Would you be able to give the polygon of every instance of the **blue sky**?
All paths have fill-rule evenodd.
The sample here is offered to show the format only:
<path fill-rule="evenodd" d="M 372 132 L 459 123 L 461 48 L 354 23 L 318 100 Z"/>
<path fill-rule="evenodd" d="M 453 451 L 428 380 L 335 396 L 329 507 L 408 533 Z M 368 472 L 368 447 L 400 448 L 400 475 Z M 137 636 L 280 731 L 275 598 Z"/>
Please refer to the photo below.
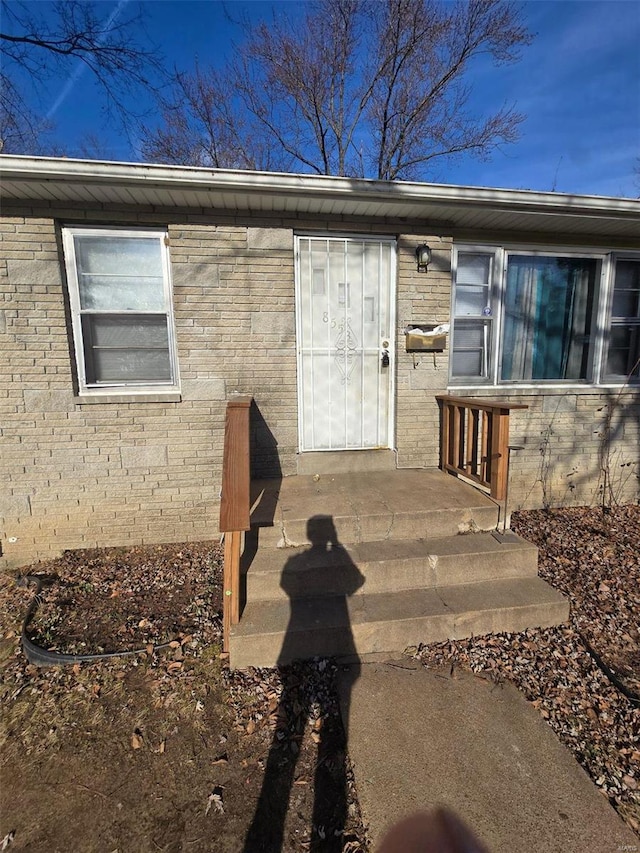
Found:
<path fill-rule="evenodd" d="M 512 102 L 528 116 L 521 128 L 521 141 L 498 152 L 489 163 L 466 157 L 440 168 L 434 180 L 446 183 L 606 195 L 640 196 L 639 160 L 640 150 L 640 2 L 633 0 L 533 0 L 522 4 L 525 20 L 537 37 L 517 64 L 496 69 L 480 61 L 473 68 L 473 105 L 478 114 Z M 163 52 L 169 67 L 190 69 L 196 56 L 202 64 L 222 63 L 240 34 L 225 14 L 222 4 L 213 0 L 146 0 L 147 31 Z M 71 156 L 77 154 L 80 141 L 89 133 L 98 135 L 111 160 L 136 160 L 135 147 L 116 131 L 113 122 L 107 128 L 102 121 L 90 76 L 78 68 L 63 78 L 52 78 L 39 107 L 57 123 L 56 137 Z M 269 16 L 275 4 L 267 2 L 232 2 L 226 4 L 232 15 L 246 10 L 254 20 Z M 113 15 L 126 13 L 129 0 L 102 0 Z"/>

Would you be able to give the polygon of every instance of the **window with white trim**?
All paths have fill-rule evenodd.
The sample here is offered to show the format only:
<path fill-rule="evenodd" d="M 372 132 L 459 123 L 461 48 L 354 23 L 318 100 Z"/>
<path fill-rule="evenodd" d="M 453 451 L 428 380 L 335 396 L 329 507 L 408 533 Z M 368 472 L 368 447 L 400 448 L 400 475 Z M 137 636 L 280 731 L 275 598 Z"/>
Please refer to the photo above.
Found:
<path fill-rule="evenodd" d="M 177 369 L 166 232 L 153 230 L 90 228 L 64 228 L 63 236 L 80 392 L 98 392 L 105 389 L 115 389 L 128 391 L 170 389 L 177 387 Z"/>
<path fill-rule="evenodd" d="M 486 380 L 490 377 L 494 332 L 493 328 L 494 282 L 495 255 L 486 252 L 458 251 L 454 292 L 453 319 L 454 346 L 452 350 L 451 363 L 452 377 L 472 377 L 479 380 Z"/>
<path fill-rule="evenodd" d="M 603 377 L 607 381 L 624 381 L 628 377 L 637 382 L 640 378 L 640 258 L 616 257 L 613 266 L 613 284 L 611 306 L 611 321 L 608 333 L 605 367 Z"/>
<path fill-rule="evenodd" d="M 453 275 L 452 335 L 450 367 L 452 385 L 568 384 L 613 383 L 637 380 L 640 339 L 640 258 L 584 252 L 523 250 L 500 247 L 457 246 L 454 252 Z"/>

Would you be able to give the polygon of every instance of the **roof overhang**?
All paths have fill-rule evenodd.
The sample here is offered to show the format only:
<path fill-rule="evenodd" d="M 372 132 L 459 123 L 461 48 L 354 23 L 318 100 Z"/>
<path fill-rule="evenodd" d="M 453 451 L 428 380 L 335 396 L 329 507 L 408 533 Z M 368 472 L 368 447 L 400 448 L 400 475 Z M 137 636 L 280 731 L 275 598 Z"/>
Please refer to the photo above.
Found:
<path fill-rule="evenodd" d="M 388 182 L 351 178 L 242 171 L 4 155 L 0 159 L 0 199 L 18 202 L 40 202 L 50 207 L 86 205 L 87 209 L 112 205 L 205 212 L 218 211 L 278 215 L 290 218 L 347 218 L 422 223 L 435 233 L 467 234 L 506 233 L 562 235 L 566 238 L 612 241 L 640 245 L 640 200 L 408 182 Z"/>

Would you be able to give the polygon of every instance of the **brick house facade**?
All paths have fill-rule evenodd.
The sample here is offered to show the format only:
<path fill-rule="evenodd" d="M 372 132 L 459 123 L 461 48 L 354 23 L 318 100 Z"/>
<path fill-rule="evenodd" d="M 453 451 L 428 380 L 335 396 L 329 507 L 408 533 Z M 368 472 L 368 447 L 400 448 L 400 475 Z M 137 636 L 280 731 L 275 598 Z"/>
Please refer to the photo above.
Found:
<path fill-rule="evenodd" d="M 439 411 L 435 396 L 444 392 L 525 402 L 530 408 L 512 413 L 511 441 L 524 447 L 513 459 L 511 478 L 512 507 L 593 503 L 600 499 L 605 468 L 616 500 L 639 500 L 640 394 L 636 378 L 606 377 L 613 358 L 613 325 L 629 335 L 615 352 L 630 360 L 638 337 L 635 269 L 640 265 L 640 201 L 463 189 L 295 176 L 262 175 L 3 156 L 0 279 L 2 496 L 0 500 L 0 562 L 9 567 L 48 557 L 65 549 L 216 538 L 225 402 L 235 394 L 252 394 L 260 414 L 253 431 L 253 472 L 257 476 L 296 474 L 300 463 L 300 326 L 296 325 L 296 246 L 307 236 L 344 241 L 383 240 L 393 242 L 392 296 L 395 318 L 390 343 L 393 400 L 386 446 L 397 467 L 431 468 L 439 465 Z M 598 278 L 589 293 L 591 343 L 582 344 L 583 374 L 568 381 L 501 381 L 497 344 L 484 343 L 485 376 L 471 380 L 453 376 L 450 362 L 457 326 L 442 351 L 409 353 L 404 343 L 407 325 L 451 323 L 457 256 L 497 258 L 516 246 L 536 256 L 577 256 L 592 259 Z M 88 227 L 98 234 L 134 236 L 145 231 L 166 249 L 173 368 L 171 383 L 97 383 L 79 369 L 78 329 L 87 328 L 75 304 L 68 241 Z M 458 323 L 491 336 L 503 311 L 499 298 L 492 314 Z M 432 251 L 427 272 L 416 269 L 416 247 L 426 243 Z M 621 298 L 611 275 L 615 263 L 631 275 Z M 499 284 L 459 284 L 460 290 L 495 292 Z M 614 295 L 629 314 L 612 314 Z"/>

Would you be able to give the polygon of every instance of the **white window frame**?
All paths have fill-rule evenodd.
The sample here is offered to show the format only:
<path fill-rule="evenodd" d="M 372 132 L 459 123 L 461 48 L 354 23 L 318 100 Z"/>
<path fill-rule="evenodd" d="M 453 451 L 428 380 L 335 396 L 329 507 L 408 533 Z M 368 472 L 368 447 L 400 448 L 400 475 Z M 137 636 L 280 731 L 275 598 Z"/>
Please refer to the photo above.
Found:
<path fill-rule="evenodd" d="M 495 306 L 501 302 L 501 290 L 498 283 L 502 281 L 504 256 L 498 247 L 479 244 L 457 244 L 453 246 L 452 267 L 452 282 L 451 305 L 450 384 L 453 386 L 484 387 L 495 385 L 495 368 L 497 347 L 500 339 L 501 311 L 495 312 Z M 453 344 L 455 332 L 455 320 L 456 288 L 458 265 L 458 257 L 460 253 L 492 255 L 491 274 L 491 279 L 489 283 L 489 295 L 492 314 L 486 319 L 492 332 L 488 340 L 489 355 L 484 354 L 488 361 L 486 377 L 452 377 L 451 372 L 451 367 L 453 359 Z M 471 320 L 478 320 L 482 318 L 472 317 Z"/>
<path fill-rule="evenodd" d="M 612 387 L 629 384 L 634 387 L 638 385 L 640 381 L 637 377 L 627 381 L 626 377 L 614 380 L 606 378 L 606 372 L 611 331 L 614 325 L 622 325 L 623 323 L 613 324 L 613 303 L 615 283 L 616 268 L 618 261 L 632 261 L 640 264 L 640 253 L 616 251 L 611 253 L 608 277 L 606 308 L 606 316 L 607 322 L 602 334 L 600 357 L 599 361 L 598 382 Z M 633 322 L 635 318 L 629 318 L 629 325 L 640 325 L 640 319 Z"/>
<path fill-rule="evenodd" d="M 502 391 L 536 389 L 584 389 L 592 387 L 619 387 L 625 384 L 624 380 L 617 381 L 605 380 L 607 349 L 612 318 L 611 313 L 615 267 L 616 260 L 640 260 L 640 253 L 578 246 L 545 246 L 525 244 L 470 243 L 454 244 L 452 255 L 452 275 L 451 314 L 452 324 L 449 387 L 456 390 L 494 389 Z M 586 378 L 582 380 L 544 380 L 526 381 L 500 379 L 503 353 L 504 310 L 508 262 L 509 256 L 524 254 L 532 256 L 582 258 L 593 259 L 600 262 L 600 271 L 596 285 L 588 360 L 589 364 Z M 491 358 L 487 377 L 457 377 L 452 375 L 453 350 L 455 343 L 455 305 L 458 256 L 460 252 L 493 255 L 494 276 L 491 288 L 493 336 L 491 342 Z"/>
<path fill-rule="evenodd" d="M 137 394 L 179 391 L 179 381 L 173 299 L 168 247 L 168 235 L 166 229 L 86 226 L 65 226 L 62 230 L 63 245 L 71 313 L 79 395 L 96 396 L 116 393 Z M 139 313 L 159 314 L 167 317 L 168 349 L 171 376 L 169 380 L 145 381 L 127 381 L 91 383 L 87 382 L 87 375 L 82 324 L 82 316 L 84 312 L 81 308 L 78 272 L 76 258 L 74 238 L 81 235 L 87 237 L 141 238 L 158 240 L 162 265 L 164 311 L 144 312 Z M 118 311 L 110 311 L 111 315 Z"/>

